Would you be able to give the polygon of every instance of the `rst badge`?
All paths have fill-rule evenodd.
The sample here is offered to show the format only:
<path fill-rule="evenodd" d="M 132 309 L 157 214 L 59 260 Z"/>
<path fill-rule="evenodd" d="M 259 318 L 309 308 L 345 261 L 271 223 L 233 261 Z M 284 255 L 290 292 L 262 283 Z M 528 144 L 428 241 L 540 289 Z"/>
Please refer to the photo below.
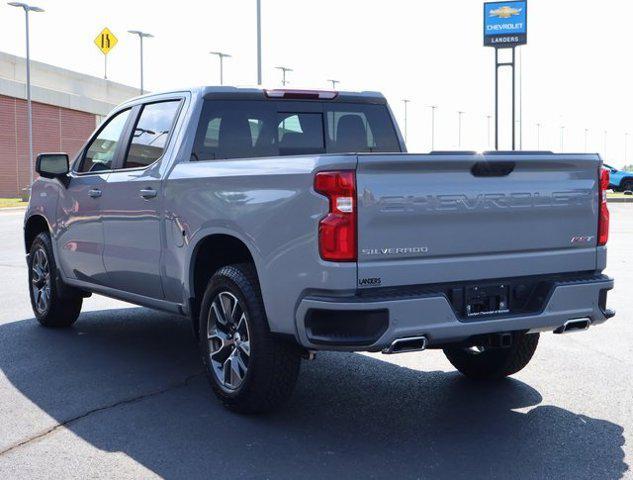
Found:
<path fill-rule="evenodd" d="M 574 245 L 589 245 L 595 242 L 595 236 L 573 236 L 571 239 L 571 244 Z"/>

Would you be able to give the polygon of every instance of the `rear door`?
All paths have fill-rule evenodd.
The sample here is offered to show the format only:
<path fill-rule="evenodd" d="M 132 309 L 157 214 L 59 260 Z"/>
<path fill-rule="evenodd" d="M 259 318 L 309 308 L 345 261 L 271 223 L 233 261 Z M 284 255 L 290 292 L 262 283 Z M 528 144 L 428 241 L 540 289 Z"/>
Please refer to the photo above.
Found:
<path fill-rule="evenodd" d="M 161 177 L 159 162 L 163 156 L 181 106 L 182 98 L 172 98 L 135 107 L 133 122 L 128 131 L 128 143 L 127 148 L 118 165 L 107 179 L 102 198 L 102 212 L 104 235 L 104 262 L 107 273 L 107 286 L 123 291 L 158 299 L 164 298 L 160 275 L 162 248 L 161 218 Z"/>
<path fill-rule="evenodd" d="M 400 155 L 359 155 L 357 175 L 358 201 L 358 276 L 360 285 L 378 285 L 386 286 L 424 284 L 594 270 L 596 266 L 598 183 L 599 158 L 595 156 L 526 154 L 506 155 Z"/>

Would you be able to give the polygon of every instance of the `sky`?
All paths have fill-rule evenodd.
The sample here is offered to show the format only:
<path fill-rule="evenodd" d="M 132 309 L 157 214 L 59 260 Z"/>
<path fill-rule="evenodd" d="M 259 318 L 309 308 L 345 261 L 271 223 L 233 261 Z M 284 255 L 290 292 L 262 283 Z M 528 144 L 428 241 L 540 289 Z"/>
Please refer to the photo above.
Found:
<path fill-rule="evenodd" d="M 385 93 L 403 131 L 404 125 L 402 98 L 412 100 L 408 107 L 408 151 L 423 152 L 431 150 L 431 105 L 437 105 L 435 149 L 458 149 L 458 111 L 463 111 L 461 149 L 488 150 L 487 115 L 494 113 L 494 49 L 483 47 L 482 34 L 483 1 L 471 0 L 262 0 L 263 77 L 265 86 L 278 87 L 282 76 L 275 66 L 290 66 L 288 88 L 329 88 L 328 79 L 337 79 L 341 90 L 375 90 Z M 633 134 L 625 142 L 627 131 L 633 133 L 633 64 L 631 60 L 633 3 L 620 0 L 529 0 L 528 45 L 519 48 L 522 66 L 522 145 L 525 150 L 543 149 L 568 152 L 585 152 L 585 132 L 587 128 L 587 151 L 600 153 L 614 167 L 633 162 Z M 135 86 L 139 84 L 139 39 L 125 32 L 134 28 L 152 33 L 155 37 L 145 41 L 145 88 L 154 91 L 196 85 L 219 84 L 218 59 L 207 52 L 222 51 L 231 54 L 224 67 L 225 84 L 253 86 L 256 82 L 256 0 L 163 1 L 159 0 L 111 0 L 104 2 L 73 0 L 31 0 L 47 12 L 31 14 L 31 54 L 33 59 L 96 76 L 103 76 L 103 55 L 92 42 L 103 27 L 108 27 L 120 40 L 108 57 L 108 79 Z M 0 51 L 24 56 L 24 13 L 1 2 L 0 7 Z M 510 77 L 507 69 L 501 76 L 501 148 L 509 148 Z M 537 139 L 540 122 L 540 146 Z"/>

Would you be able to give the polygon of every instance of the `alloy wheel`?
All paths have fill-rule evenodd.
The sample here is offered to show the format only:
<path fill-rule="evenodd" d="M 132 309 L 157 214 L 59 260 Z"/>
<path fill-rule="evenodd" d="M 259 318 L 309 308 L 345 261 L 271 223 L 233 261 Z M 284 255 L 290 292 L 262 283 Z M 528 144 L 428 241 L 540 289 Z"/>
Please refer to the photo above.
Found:
<path fill-rule="evenodd" d="M 32 274 L 31 279 L 33 298 L 37 312 L 41 314 L 46 313 L 49 308 L 51 292 L 51 280 L 49 262 L 46 252 L 42 248 L 38 248 L 33 255 L 31 270 Z"/>
<path fill-rule="evenodd" d="M 235 295 L 227 291 L 222 291 L 216 295 L 212 302 L 207 321 L 207 335 L 209 350 L 209 359 L 214 374 L 222 388 L 228 391 L 234 391 L 241 386 L 246 376 L 250 360 L 250 337 L 246 310 Z"/>

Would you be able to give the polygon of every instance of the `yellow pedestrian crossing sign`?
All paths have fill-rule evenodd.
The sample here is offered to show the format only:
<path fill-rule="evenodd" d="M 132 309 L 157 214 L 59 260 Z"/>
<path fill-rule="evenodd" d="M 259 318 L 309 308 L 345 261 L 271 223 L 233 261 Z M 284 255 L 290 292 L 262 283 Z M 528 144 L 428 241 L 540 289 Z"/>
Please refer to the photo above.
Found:
<path fill-rule="evenodd" d="M 112 48 L 117 44 L 118 40 L 114 34 L 106 27 L 99 34 L 94 40 L 94 42 L 104 55 L 107 55 Z"/>

